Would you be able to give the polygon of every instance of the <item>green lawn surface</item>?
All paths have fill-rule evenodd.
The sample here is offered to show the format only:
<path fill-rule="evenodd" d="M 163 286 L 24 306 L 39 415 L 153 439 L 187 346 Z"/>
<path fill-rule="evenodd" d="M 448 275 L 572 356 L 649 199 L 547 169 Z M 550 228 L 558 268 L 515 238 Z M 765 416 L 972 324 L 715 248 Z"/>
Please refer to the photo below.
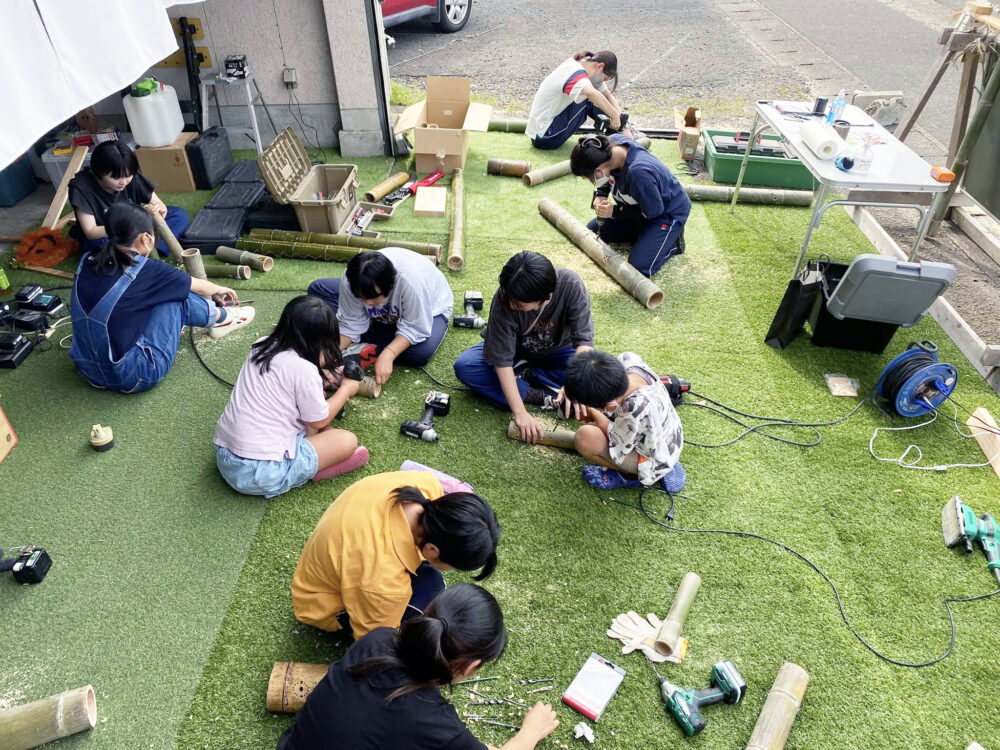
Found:
<path fill-rule="evenodd" d="M 97 691 L 99 723 L 93 732 L 60 742 L 66 748 L 271 748 L 292 719 L 265 711 L 265 686 L 274 661 L 333 662 L 348 643 L 295 622 L 288 586 L 301 548 L 325 508 L 353 480 L 414 459 L 467 480 L 492 503 L 504 528 L 497 572 L 484 583 L 504 607 L 511 641 L 503 660 L 484 669 L 491 694 L 526 696 L 516 679 L 553 676 L 556 690 L 535 696 L 556 702 L 591 650 L 619 663 L 629 674 L 596 728 L 597 748 L 744 747 L 781 663 L 793 660 L 812 678 L 786 748 L 965 747 L 972 741 L 1000 747 L 996 715 L 998 600 L 955 605 L 957 636 L 953 655 L 935 666 L 909 670 L 877 660 L 843 625 L 830 587 L 797 557 L 759 540 L 720 535 L 672 533 L 649 522 L 635 509 L 637 490 L 597 493 L 580 479 L 581 458 L 557 449 L 522 445 L 504 437 L 509 417 L 476 397 L 455 390 L 451 413 L 437 424 L 442 442 L 431 445 L 400 436 L 399 423 L 420 414 L 423 394 L 434 385 L 424 372 L 399 368 L 378 400 L 354 399 L 341 426 L 354 430 L 373 457 L 361 472 L 294 490 L 270 501 L 240 496 L 227 487 L 215 470 L 211 434 L 230 392 L 201 368 L 185 335 L 169 377 L 147 394 L 126 396 L 90 389 L 58 349 L 33 355 L 16 371 L 0 371 L 0 403 L 22 441 L 0 468 L 4 512 L 0 546 L 31 542 L 49 548 L 54 567 L 43 585 L 22 588 L 0 579 L 0 708 L 91 682 Z M 459 306 L 464 290 L 479 290 L 490 300 L 501 265 L 516 251 L 532 249 L 581 274 L 591 292 L 599 349 L 639 352 L 654 368 L 690 379 L 697 391 L 751 412 L 822 422 L 846 414 L 858 402 L 829 395 L 823 373 L 844 372 L 871 389 L 883 367 L 912 340 L 932 339 L 961 373 L 956 399 L 1000 411 L 1000 403 L 933 319 L 899 332 L 883 355 L 812 347 L 807 333 L 781 353 L 762 343 L 807 225 L 809 209 L 695 204 L 686 230 L 687 250 L 655 277 L 666 298 L 655 312 L 640 306 L 537 213 L 537 200 L 548 195 L 586 221 L 591 188 L 572 176 L 529 189 L 517 179 L 485 175 L 487 158 L 528 159 L 539 166 L 567 158 L 569 151 L 533 152 L 521 134 L 474 134 L 466 171 L 466 270 L 447 274 Z M 851 622 L 872 645 L 898 660 L 923 661 L 944 652 L 950 631 L 941 599 L 993 590 L 982 553 L 967 556 L 943 546 L 939 510 L 955 493 L 978 512 L 998 513 L 997 478 L 989 469 L 912 472 L 870 458 L 867 441 L 876 426 L 898 425 L 869 404 L 843 424 L 822 429 L 822 445 L 800 449 L 753 436 L 725 449 L 684 448 L 688 484 L 673 513 L 679 528 L 748 530 L 790 545 L 822 568 L 838 586 Z M 664 616 L 684 572 L 698 571 L 704 581 L 685 627 L 691 645 L 685 663 L 659 668 L 675 684 L 705 688 L 713 662 L 731 658 L 749 683 L 744 703 L 706 708 L 707 730 L 686 740 L 660 705 L 656 683 L 638 655 L 625 656 L 605 632 L 615 615 L 632 609 Z M 211 366 L 233 380 L 255 338 L 270 331 L 286 301 L 319 276 L 340 275 L 343 264 L 278 259 L 272 272 L 234 285 L 259 311 L 252 327 L 215 343 L 196 333 L 198 348 Z M 945 418 L 924 430 L 883 435 L 875 447 L 884 455 L 898 455 L 912 442 L 921 445 L 929 463 L 982 462 L 982 452 Z M 872 247 L 840 209 L 828 212 L 809 249 L 844 261 Z M 391 236 L 446 243 L 448 218 L 414 218 L 410 199 L 391 221 L 373 226 Z M 681 408 L 686 438 L 719 443 L 739 430 L 702 409 Z M 476 331 L 451 329 L 427 369 L 452 384 L 451 361 L 479 339 Z M 361 191 L 408 165 L 375 158 L 358 160 Z M 114 427 L 117 447 L 99 455 L 86 444 L 89 427 L 98 422 Z M 560 705 L 560 728 L 542 747 L 569 744 L 580 715 Z M 164 196 L 167 203 L 196 211 L 211 195 L 208 191 Z M 506 729 L 473 724 L 476 735 L 497 746 L 512 736 Z M 655 141 L 652 150 L 674 169 L 679 160 L 674 142 Z M 662 494 L 644 497 L 656 519 L 668 510 Z M 53 281 L 19 272 L 12 283 Z M 462 711 L 471 696 L 456 688 L 453 699 Z"/>

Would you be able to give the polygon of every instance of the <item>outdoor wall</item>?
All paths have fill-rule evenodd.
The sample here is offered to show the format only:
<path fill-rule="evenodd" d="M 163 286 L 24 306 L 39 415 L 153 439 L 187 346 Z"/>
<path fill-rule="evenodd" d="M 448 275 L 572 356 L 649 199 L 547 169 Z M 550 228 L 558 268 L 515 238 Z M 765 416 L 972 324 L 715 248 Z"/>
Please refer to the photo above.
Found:
<path fill-rule="evenodd" d="M 227 55 L 245 54 L 278 131 L 291 124 L 307 146 L 336 147 L 342 119 L 340 111 L 323 0 L 210 0 L 206 2 L 172 6 L 167 13 L 172 17 L 200 18 L 206 37 L 195 41 L 196 47 L 208 47 L 213 67 L 200 69 L 202 76 L 219 72 Z M 250 127 L 250 119 L 243 86 L 208 87 L 209 125 L 220 124 L 213 92 L 218 91 L 223 124 L 229 127 Z M 155 67 L 147 73 L 175 87 L 182 100 L 190 97 L 185 68 Z M 295 67 L 299 85 L 293 90 L 298 102 L 291 103 L 281 75 L 284 67 Z M 119 96 L 113 96 L 96 106 L 99 114 L 125 116 Z M 263 108 L 258 104 L 255 111 L 265 147 L 275 135 Z M 252 140 L 240 134 L 230 137 L 234 148 L 253 148 Z M 345 23 L 340 33 L 354 36 Z M 337 0 L 337 3 L 353 4 L 358 0 Z M 305 121 L 306 128 L 296 122 L 296 117 Z"/>

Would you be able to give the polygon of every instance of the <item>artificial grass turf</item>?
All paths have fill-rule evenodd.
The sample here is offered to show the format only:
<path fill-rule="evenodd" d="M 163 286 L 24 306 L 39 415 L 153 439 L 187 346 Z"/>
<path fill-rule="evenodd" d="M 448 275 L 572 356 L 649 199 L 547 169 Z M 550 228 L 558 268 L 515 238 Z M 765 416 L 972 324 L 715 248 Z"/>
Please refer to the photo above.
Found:
<path fill-rule="evenodd" d="M 991 691 L 999 675 L 990 647 L 1000 634 L 994 601 L 957 606 L 958 643 L 953 657 L 927 670 L 906 670 L 877 661 L 844 628 L 825 582 L 789 554 L 752 540 L 670 533 L 608 498 L 635 503 L 638 492 L 595 493 L 579 479 L 580 458 L 554 449 L 516 444 L 503 437 L 509 417 L 480 400 L 455 392 L 451 414 L 440 421 L 441 444 L 430 445 L 400 437 L 398 423 L 419 413 L 428 378 L 418 371 L 397 372 L 378 401 L 352 401 L 345 422 L 372 451 L 372 462 L 361 473 L 302 488 L 267 503 L 234 495 L 215 474 L 208 441 L 229 392 L 202 371 L 185 344 L 168 379 L 148 395 L 127 397 L 90 391 L 74 377 L 67 359 L 37 354 L 22 369 L 0 376 L 5 408 L 24 440 L 2 469 L 14 472 L 15 514 L 32 518 L 6 533 L 50 545 L 47 538 L 64 537 L 52 576 L 40 588 L 11 591 L 50 617 L 37 643 L 64 644 L 75 634 L 71 617 L 85 617 L 95 648 L 73 642 L 59 649 L 59 667 L 32 679 L 26 700 L 90 679 L 98 689 L 102 732 L 73 742 L 106 747 L 172 746 L 178 719 L 177 748 L 270 748 L 291 719 L 266 714 L 263 693 L 272 662 L 279 660 L 326 661 L 339 657 L 347 643 L 294 622 L 288 586 L 301 547 L 329 502 L 358 475 L 394 469 L 408 457 L 467 479 L 493 504 L 504 527 L 500 568 L 485 584 L 503 604 L 512 638 L 508 653 L 484 673 L 501 676 L 490 692 L 502 692 L 511 677 L 555 677 L 558 690 L 537 696 L 555 701 L 592 649 L 617 661 L 631 673 L 596 729 L 600 747 L 646 747 L 683 739 L 659 704 L 654 682 L 638 656 L 621 657 L 604 632 L 613 616 L 630 608 L 664 615 L 683 572 L 697 570 L 705 580 L 686 627 L 692 648 L 685 664 L 660 670 L 675 683 L 702 687 L 715 660 L 733 658 L 750 685 L 744 706 L 708 708 L 708 730 L 690 743 L 703 748 L 743 746 L 782 660 L 797 661 L 813 678 L 787 747 L 962 746 L 972 740 L 997 744 Z M 962 373 L 957 399 L 997 410 L 997 401 L 932 320 L 899 334 L 884 356 L 812 348 L 806 335 L 780 354 L 762 344 L 809 217 L 808 210 L 742 206 L 733 217 L 722 204 L 696 204 L 687 228 L 688 251 L 657 276 L 666 300 L 656 312 L 639 306 L 537 214 L 537 199 L 548 194 L 585 220 L 590 189 L 571 177 L 528 190 L 516 179 L 485 176 L 485 160 L 492 156 L 552 163 L 568 154 L 531 152 L 521 135 L 475 134 L 467 170 L 467 269 L 448 276 L 458 302 L 465 289 L 481 289 L 489 299 L 501 264 L 518 249 L 534 249 L 581 273 L 591 292 L 600 348 L 639 351 L 655 368 L 691 379 L 699 391 L 753 411 L 819 421 L 849 412 L 855 401 L 830 397 L 821 376 L 846 371 L 870 389 L 884 364 L 912 338 L 933 338 Z M 898 659 L 927 659 L 946 645 L 948 623 L 939 599 L 989 591 L 992 583 L 980 553 L 968 559 L 941 544 L 940 507 L 956 492 L 979 512 L 996 511 L 995 476 L 987 470 L 908 472 L 869 458 L 866 443 L 874 427 L 888 422 L 870 405 L 849 421 L 824 430 L 821 447 L 791 449 L 755 436 L 719 451 L 685 447 L 688 488 L 675 511 L 679 527 L 749 529 L 791 544 L 823 567 L 838 584 L 856 628 Z M 317 276 L 341 273 L 340 264 L 279 260 L 274 271 L 241 284 L 257 305 L 260 319 L 247 331 L 200 347 L 211 366 L 234 378 L 252 338 L 270 329 L 287 298 Z M 982 460 L 978 448 L 943 421 L 919 433 L 880 438 L 878 449 L 898 455 L 915 436 L 933 462 Z M 847 259 L 870 246 L 839 210 L 827 215 L 810 251 Z M 374 227 L 416 239 L 446 241 L 447 219 L 414 218 L 409 200 L 391 222 Z M 711 443 L 732 435 L 734 428 L 699 410 L 683 408 L 686 437 Z M 450 382 L 450 362 L 477 339 L 475 332 L 451 330 L 428 369 Z M 114 425 L 120 446 L 99 458 L 85 447 L 85 429 L 98 418 Z M 119 556 L 122 576 L 98 566 L 105 527 L 119 531 L 116 542 L 147 557 Z M 43 664 L 22 635 L 0 659 L 4 674 Z M 385 177 L 389 160 L 360 161 L 361 189 Z M 561 707 L 558 739 L 568 742 L 579 715 Z M 36 479 L 51 446 L 64 448 L 56 472 Z M 503 729 L 473 726 L 478 735 L 496 745 L 510 736 Z M 654 151 L 670 166 L 677 161 L 673 142 L 654 142 Z M 112 457 L 128 477 L 98 480 Z M 57 578 L 80 557 L 89 564 L 68 582 Z M 167 197 L 194 210 L 207 193 Z M 230 590 L 233 594 L 207 661 L 205 655 Z M 262 510 L 261 522 L 234 589 L 232 583 Z M 5 635 L 21 620 L 9 609 L 0 618 Z M 118 530 L 106 505 L 129 512 Z M 65 531 L 51 520 L 58 512 L 74 520 Z M 4 677 L 0 696 L 9 696 L 14 680 Z M 121 616 L 135 598 L 141 614 Z M 662 496 L 646 497 L 664 515 Z M 108 597 L 125 603 L 105 612 Z M 163 578 L 151 596 L 149 578 Z"/>

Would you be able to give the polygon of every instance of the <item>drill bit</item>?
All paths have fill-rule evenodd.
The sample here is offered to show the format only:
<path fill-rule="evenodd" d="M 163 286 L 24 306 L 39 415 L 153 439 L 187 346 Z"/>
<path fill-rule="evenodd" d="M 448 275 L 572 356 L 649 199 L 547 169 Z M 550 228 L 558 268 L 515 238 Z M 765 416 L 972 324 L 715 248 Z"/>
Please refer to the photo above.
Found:
<path fill-rule="evenodd" d="M 548 682 L 553 682 L 555 678 L 537 678 L 535 679 L 529 679 L 519 680 L 517 684 L 522 685 L 541 683 Z"/>
<path fill-rule="evenodd" d="M 546 686 L 527 691 L 527 695 L 544 692 L 550 691 L 554 689 L 554 685 Z"/>

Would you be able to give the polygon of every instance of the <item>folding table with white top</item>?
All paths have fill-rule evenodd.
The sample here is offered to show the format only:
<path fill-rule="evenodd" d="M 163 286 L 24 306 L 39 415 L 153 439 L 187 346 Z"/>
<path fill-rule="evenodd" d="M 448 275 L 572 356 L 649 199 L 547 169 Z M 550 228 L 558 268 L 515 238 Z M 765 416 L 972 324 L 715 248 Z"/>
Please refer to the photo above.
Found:
<path fill-rule="evenodd" d="M 932 178 L 930 165 L 857 106 L 847 105 L 839 119 L 848 121 L 851 126 L 845 147 L 855 146 L 860 150 L 866 138 L 872 142 L 874 156 L 870 170 L 864 174 L 843 171 L 836 166 L 833 159 L 822 159 L 804 144 L 799 132 L 801 125 L 814 117 L 810 114 L 812 107 L 809 103 L 761 100 L 756 103 L 755 117 L 735 188 L 730 211 L 734 211 L 750 154 L 750 147 L 767 127 L 781 137 L 789 156 L 797 157 L 810 171 L 819 185 L 813 204 L 813 213 L 793 273 L 797 274 L 803 262 L 812 233 L 818 226 L 826 209 L 836 205 L 853 205 L 873 207 L 911 208 L 918 211 L 921 216 L 909 258 L 913 259 L 926 233 L 931 217 L 930 207 L 917 203 L 906 203 L 845 198 L 826 201 L 827 193 L 854 190 L 893 193 L 902 192 L 935 194 L 945 192 L 949 186 Z"/>

